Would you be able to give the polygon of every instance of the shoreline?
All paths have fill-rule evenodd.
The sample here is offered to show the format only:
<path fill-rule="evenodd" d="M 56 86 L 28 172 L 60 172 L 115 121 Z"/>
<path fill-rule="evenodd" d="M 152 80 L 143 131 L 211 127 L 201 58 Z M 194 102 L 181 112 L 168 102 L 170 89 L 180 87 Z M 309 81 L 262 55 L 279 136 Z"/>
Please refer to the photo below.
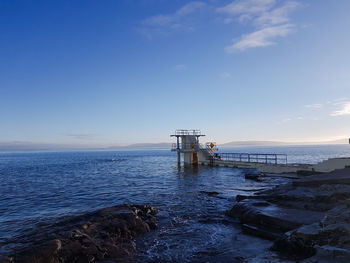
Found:
<path fill-rule="evenodd" d="M 237 204 L 226 207 L 226 216 L 233 218 L 239 222 L 237 226 L 247 237 L 241 236 L 244 240 L 249 240 L 249 236 L 259 237 L 256 242 L 263 244 L 270 243 L 270 249 L 266 245 L 263 252 L 268 252 L 276 262 L 295 261 L 308 263 L 315 262 L 349 262 L 350 256 L 350 209 L 350 167 L 330 173 L 304 176 L 290 174 L 285 176 L 268 175 L 245 172 L 245 179 L 265 183 L 272 182 L 278 178 L 286 178 L 280 184 L 271 188 L 254 190 L 252 195 L 243 193 L 236 196 Z M 157 228 L 162 216 L 156 216 L 159 210 L 151 206 L 135 205 L 119 205 L 76 216 L 68 216 L 60 218 L 49 224 L 42 225 L 22 236 L 11 239 L 5 246 L 11 247 L 12 251 L 4 257 L 0 257 L 0 263 L 39 262 L 79 262 L 94 262 L 102 260 L 120 260 L 137 254 L 135 239 Z M 229 199 L 220 195 L 220 192 L 200 190 L 199 194 L 215 199 Z M 242 253 L 239 257 L 247 263 L 252 255 Z M 225 211 L 215 211 L 224 217 Z M 230 220 L 225 220 L 225 224 L 229 224 Z"/>
<path fill-rule="evenodd" d="M 291 260 L 306 262 L 350 262 L 350 167 L 329 173 L 307 176 L 302 179 L 295 179 L 290 183 L 283 184 L 272 189 L 258 192 L 253 196 L 238 195 L 236 199 L 237 203 L 227 212 L 228 216 L 239 220 L 244 232 L 256 236 L 273 241 L 271 250 L 275 251 L 281 256 Z"/>

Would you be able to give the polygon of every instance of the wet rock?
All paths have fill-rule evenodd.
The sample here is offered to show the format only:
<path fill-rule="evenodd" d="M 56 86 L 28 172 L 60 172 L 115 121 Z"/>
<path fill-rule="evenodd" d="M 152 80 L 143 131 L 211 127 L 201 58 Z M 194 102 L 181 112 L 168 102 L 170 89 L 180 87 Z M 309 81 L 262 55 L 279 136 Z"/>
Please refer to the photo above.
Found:
<path fill-rule="evenodd" d="M 314 175 L 301 179 L 296 179 L 291 183 L 278 186 L 273 189 L 261 191 L 253 195 L 237 195 L 237 203 L 227 212 L 228 216 L 239 219 L 245 232 L 261 237 L 275 240 L 272 249 L 294 260 L 300 260 L 304 263 L 319 262 L 350 262 L 350 167 L 342 170 L 337 170 L 330 173 Z"/>
<path fill-rule="evenodd" d="M 230 210 L 227 213 L 228 216 L 239 219 L 241 223 L 246 224 L 253 225 L 259 227 L 263 227 L 272 231 L 280 232 L 284 232 L 292 230 L 297 228 L 304 224 L 309 224 L 321 219 L 323 217 L 323 213 L 316 212 L 283 207 L 279 207 L 271 203 L 258 201 L 257 203 L 255 200 L 245 200 L 238 203 Z"/>
<path fill-rule="evenodd" d="M 220 194 L 219 192 L 213 191 L 200 191 L 200 193 L 205 194 L 209 196 L 216 196 Z"/>
<path fill-rule="evenodd" d="M 350 184 L 350 168 L 346 168 L 344 169 L 336 170 L 332 172 L 324 174 L 317 175 L 313 175 L 307 178 L 299 180 L 294 181 L 292 185 L 299 186 L 319 186 L 325 184 L 331 185 L 334 184 Z"/>
<path fill-rule="evenodd" d="M 262 174 L 254 173 L 248 173 L 246 174 L 245 175 L 245 179 L 247 179 L 257 181 L 259 182 L 262 181 Z"/>
<path fill-rule="evenodd" d="M 312 171 L 308 170 L 299 170 L 295 173 L 297 173 L 297 175 L 305 176 L 309 176 L 317 174 L 321 174 L 320 173 L 313 170 Z"/>
<path fill-rule="evenodd" d="M 290 236 L 286 236 L 279 239 L 275 241 L 275 242 L 271 249 L 279 252 L 289 256 L 291 258 L 295 260 L 299 260 L 307 258 L 312 256 L 316 254 L 316 250 L 314 246 L 314 243 L 310 240 L 299 237 L 297 237 L 292 235 Z"/>
<path fill-rule="evenodd" d="M 150 206 L 128 205 L 122 205 L 99 210 L 95 212 L 80 216 L 68 218 L 52 225 L 49 233 L 40 230 L 32 236 L 41 240 L 32 245 L 19 248 L 3 262 L 14 263 L 67 263 L 94 262 L 105 259 L 117 259 L 128 255 L 136 250 L 136 246 L 133 240 L 136 236 L 146 233 L 157 227 L 157 222 L 155 216 L 158 210 Z M 27 236 L 25 239 L 31 238 Z"/>
<path fill-rule="evenodd" d="M 315 247 L 317 251 L 316 255 L 312 258 L 315 262 L 319 263 L 334 262 L 341 263 L 339 262 L 346 263 L 350 262 L 350 250 L 342 248 L 326 245 L 323 246 L 315 246 Z"/>

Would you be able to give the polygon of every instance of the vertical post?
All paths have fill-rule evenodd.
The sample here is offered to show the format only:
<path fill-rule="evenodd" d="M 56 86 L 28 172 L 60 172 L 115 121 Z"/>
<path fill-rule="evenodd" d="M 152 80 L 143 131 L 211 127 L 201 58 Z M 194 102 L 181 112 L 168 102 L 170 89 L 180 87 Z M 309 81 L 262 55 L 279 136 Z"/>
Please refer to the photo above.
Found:
<path fill-rule="evenodd" d="M 266 165 L 268 163 L 268 159 L 266 154 L 265 156 L 266 160 Z"/>
<path fill-rule="evenodd" d="M 179 136 L 177 136 L 177 149 L 180 149 Z"/>
<path fill-rule="evenodd" d="M 275 155 L 275 163 L 277 166 L 277 155 Z"/>
<path fill-rule="evenodd" d="M 177 159 L 178 165 L 181 165 L 181 155 L 179 151 L 177 153 Z"/>

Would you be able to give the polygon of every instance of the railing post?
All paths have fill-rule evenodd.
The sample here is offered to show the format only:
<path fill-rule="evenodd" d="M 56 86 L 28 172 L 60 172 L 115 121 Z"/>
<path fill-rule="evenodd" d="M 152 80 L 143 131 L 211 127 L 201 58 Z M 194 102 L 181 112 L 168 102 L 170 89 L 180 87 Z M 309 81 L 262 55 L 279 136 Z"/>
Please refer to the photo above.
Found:
<path fill-rule="evenodd" d="M 267 165 L 268 162 L 268 159 L 266 154 L 265 157 L 266 161 L 265 159 Z"/>
<path fill-rule="evenodd" d="M 277 166 L 277 155 L 275 155 L 275 163 Z"/>

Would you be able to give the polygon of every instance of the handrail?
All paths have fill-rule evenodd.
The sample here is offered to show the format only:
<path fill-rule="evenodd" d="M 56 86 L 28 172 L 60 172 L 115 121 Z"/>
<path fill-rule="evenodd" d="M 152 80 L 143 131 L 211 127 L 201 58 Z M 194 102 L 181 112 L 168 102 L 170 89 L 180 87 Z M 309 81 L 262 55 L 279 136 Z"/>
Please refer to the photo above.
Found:
<path fill-rule="evenodd" d="M 213 156 L 211 161 L 216 161 L 214 160 L 223 161 L 232 161 L 241 162 L 256 163 L 277 164 L 286 164 L 288 163 L 287 156 L 286 154 L 273 154 L 251 153 L 215 153 Z"/>
<path fill-rule="evenodd" d="M 201 131 L 199 130 L 192 129 L 194 130 L 177 129 L 179 130 L 175 130 L 175 135 L 174 133 L 175 137 L 177 135 L 189 135 L 202 136 Z"/>
<path fill-rule="evenodd" d="M 184 144 L 182 143 L 176 144 L 178 143 L 173 143 L 172 146 L 172 150 L 177 150 L 175 149 L 184 150 L 197 150 L 202 147 L 201 146 L 200 144 L 192 143 L 188 143 Z"/>

